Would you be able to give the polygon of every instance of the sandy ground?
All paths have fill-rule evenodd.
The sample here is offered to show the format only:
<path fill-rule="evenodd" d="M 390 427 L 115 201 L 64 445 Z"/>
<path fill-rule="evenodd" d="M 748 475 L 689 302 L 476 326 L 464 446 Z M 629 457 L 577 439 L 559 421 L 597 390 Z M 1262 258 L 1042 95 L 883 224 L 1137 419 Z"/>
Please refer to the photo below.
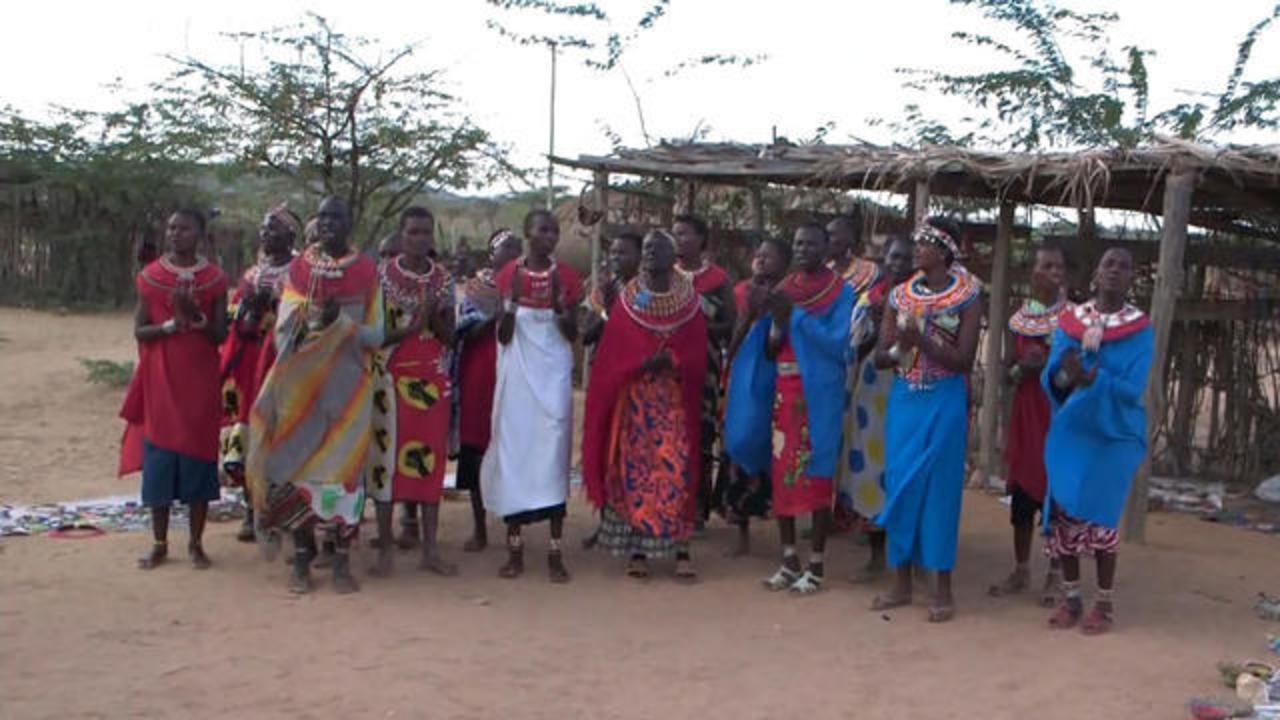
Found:
<path fill-rule="evenodd" d="M 460 550 L 467 524 L 465 502 L 447 504 L 442 538 L 462 574 L 449 580 L 420 574 L 404 553 L 392 580 L 363 579 L 364 593 L 339 598 L 325 582 L 308 598 L 285 592 L 286 568 L 233 541 L 234 525 L 213 525 L 207 544 L 216 566 L 201 574 L 180 561 L 146 574 L 132 565 L 149 540 L 137 532 L 86 540 L 0 539 L 0 718 L 330 718 L 602 718 L 890 718 L 1179 718 L 1188 696 L 1216 692 L 1216 660 L 1262 656 L 1267 626 L 1249 611 L 1255 592 L 1280 589 L 1276 539 L 1166 514 L 1153 516 L 1150 545 L 1122 549 L 1118 631 L 1102 639 L 1049 632 L 1031 597 L 990 600 L 983 588 L 1007 570 L 1007 511 L 988 495 L 970 494 L 966 499 L 958 575 L 959 617 L 945 627 L 925 624 L 923 604 L 886 615 L 866 610 L 874 592 L 842 583 L 863 552 L 841 538 L 829 549 L 830 589 L 806 600 L 768 594 L 757 583 L 773 566 L 777 547 L 771 528 L 757 527 L 755 556 L 737 560 L 721 558 L 733 531 L 718 525 L 694 549 L 704 577 L 696 587 L 677 586 L 661 571 L 645 585 L 624 578 L 615 559 L 575 549 L 591 522 L 583 501 L 575 501 L 569 532 L 573 584 L 553 587 L 545 578 L 545 528 L 529 531 L 529 573 L 518 582 L 497 579 L 501 550 L 466 556 Z M 76 357 L 131 358 L 133 351 L 125 315 L 66 316 L 0 309 L 0 499 L 9 502 L 63 500 L 135 490 L 134 482 L 114 479 L 119 392 L 87 386 Z"/>

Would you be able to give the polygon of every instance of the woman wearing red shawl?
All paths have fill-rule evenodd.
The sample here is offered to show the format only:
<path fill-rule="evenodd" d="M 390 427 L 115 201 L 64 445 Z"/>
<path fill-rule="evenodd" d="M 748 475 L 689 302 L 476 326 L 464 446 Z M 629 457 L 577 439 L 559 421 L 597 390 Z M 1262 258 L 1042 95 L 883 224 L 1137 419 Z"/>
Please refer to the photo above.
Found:
<path fill-rule="evenodd" d="M 249 415 L 261 380 L 275 359 L 274 345 L 270 341 L 278 305 L 289 263 L 293 256 L 293 243 L 301 231 L 301 221 L 283 203 L 266 213 L 258 232 L 260 247 L 258 263 L 246 270 L 232 296 L 228 310 L 230 331 L 221 349 L 220 374 L 222 385 L 222 426 L 220 438 L 220 469 L 234 485 L 243 485 Z M 242 543 L 255 541 L 253 501 L 248 499 L 249 508 L 237 537 Z"/>
<path fill-rule="evenodd" d="M 688 544 L 695 520 L 700 459 L 698 448 L 702 386 L 705 375 L 706 324 L 690 279 L 674 271 L 675 240 L 664 231 L 653 231 L 643 241 L 641 276 L 628 282 L 613 305 L 593 363 L 586 401 L 583 443 L 583 472 L 589 498 L 603 512 L 598 544 L 618 555 L 629 554 L 628 576 L 648 577 L 647 559 L 675 554 L 677 579 L 696 579 Z"/>
<path fill-rule="evenodd" d="M 1005 457 L 1008 470 L 1007 489 L 1011 498 L 1011 521 L 1014 536 L 1015 570 L 1004 580 L 988 589 L 991 595 L 998 596 L 1021 593 L 1030 586 L 1029 558 L 1036 516 L 1043 504 L 1046 485 L 1045 456 L 1045 439 L 1049 428 L 1051 412 L 1050 402 L 1038 378 L 1049 354 L 1051 336 L 1057 325 L 1057 319 L 1067 304 L 1062 291 L 1065 263 L 1062 251 L 1056 247 L 1044 246 L 1036 250 L 1031 276 L 1032 294 L 1010 318 L 1004 340 L 1004 363 L 1008 370 L 1008 379 L 1015 389 L 1008 429 Z M 1050 607 L 1055 603 L 1060 570 L 1055 558 L 1050 565 L 1041 600 L 1042 604 Z"/>
<path fill-rule="evenodd" d="M 381 464 L 391 475 L 391 498 L 374 498 L 380 540 L 374 574 L 384 576 L 391 572 L 393 543 L 391 536 L 392 502 L 404 503 L 422 516 L 420 568 L 448 576 L 456 573 L 456 567 L 442 558 L 437 542 L 439 507 L 448 453 L 451 385 L 449 374 L 450 351 L 454 326 L 453 285 L 449 272 L 431 257 L 434 252 L 434 217 L 427 208 L 412 205 L 401 213 L 398 233 L 401 253 L 380 263 L 378 271 L 384 302 L 385 348 L 378 354 L 379 386 L 387 402 L 379 402 L 375 391 L 375 427 L 386 428 L 385 442 L 380 442 L 376 451 L 384 457 Z"/>
<path fill-rule="evenodd" d="M 226 276 L 196 252 L 205 228 L 205 217 L 198 211 L 184 210 L 171 215 L 165 232 L 169 251 L 143 269 L 135 279 L 139 298 L 135 316 L 135 336 L 138 342 L 139 362 L 120 415 L 128 423 L 122 455 L 121 470 L 142 470 L 142 503 L 151 509 L 154 544 L 150 552 L 139 560 L 139 568 L 150 569 L 167 560 L 167 535 L 171 505 L 178 500 L 190 507 L 189 555 L 195 568 L 204 569 L 211 565 L 201 543 L 209 502 L 220 498 L 217 473 L 219 409 L 218 374 L 218 347 L 226 334 Z"/>
<path fill-rule="evenodd" d="M 701 300 L 702 309 L 706 317 L 708 338 L 706 371 L 701 416 L 701 476 L 699 480 L 697 525 L 699 530 L 707 518 L 714 500 L 711 496 L 713 469 L 716 457 L 715 445 L 718 431 L 726 349 L 733 331 L 735 311 L 732 282 L 726 271 L 706 257 L 709 230 L 705 220 L 691 215 L 683 215 L 675 218 L 671 232 L 677 243 L 678 269 L 689 276 Z"/>
<path fill-rule="evenodd" d="M 456 489 L 469 491 L 473 516 L 473 535 L 464 545 L 464 552 L 478 552 L 487 548 L 487 533 L 484 503 L 479 478 L 482 459 L 489 444 L 497 361 L 497 339 L 494 325 L 502 304 L 502 298 L 494 279 L 495 273 L 521 254 L 521 240 L 507 229 L 500 229 L 492 235 L 489 241 L 491 267 L 479 270 L 475 276 L 466 282 L 457 315 L 458 389 L 460 396 L 459 427 L 459 451 L 456 467 Z"/>

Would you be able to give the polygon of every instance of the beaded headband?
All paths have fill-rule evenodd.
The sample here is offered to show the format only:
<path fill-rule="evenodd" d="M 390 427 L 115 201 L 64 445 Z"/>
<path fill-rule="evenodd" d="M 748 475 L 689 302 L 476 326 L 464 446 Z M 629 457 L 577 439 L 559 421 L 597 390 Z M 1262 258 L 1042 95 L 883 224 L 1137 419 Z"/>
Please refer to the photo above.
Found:
<path fill-rule="evenodd" d="M 943 248 L 951 252 L 953 258 L 958 259 L 962 256 L 955 238 L 948 233 L 927 223 L 922 223 L 913 234 L 913 241 L 917 243 L 928 242 Z"/>

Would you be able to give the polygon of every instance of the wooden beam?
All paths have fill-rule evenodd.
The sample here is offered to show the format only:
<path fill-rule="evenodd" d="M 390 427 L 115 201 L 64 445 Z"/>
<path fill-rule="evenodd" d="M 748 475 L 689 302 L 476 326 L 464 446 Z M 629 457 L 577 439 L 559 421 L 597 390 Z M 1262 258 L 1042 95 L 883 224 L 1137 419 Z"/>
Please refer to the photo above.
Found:
<path fill-rule="evenodd" d="M 993 248 L 990 293 L 988 300 L 982 397 L 979 420 L 980 446 L 979 466 L 981 487 L 986 487 L 1000 466 L 1000 457 L 997 451 L 1000 408 L 1000 390 L 1004 376 L 1002 348 L 1008 316 L 1010 250 L 1014 232 L 1015 205 L 1010 201 L 1001 202 L 995 243 Z"/>
<path fill-rule="evenodd" d="M 761 187 L 757 185 L 753 185 L 750 189 L 750 193 L 749 197 L 753 228 L 756 232 L 763 233 L 765 225 L 764 212 L 764 207 Z"/>
<path fill-rule="evenodd" d="M 675 196 L 674 181 L 669 178 L 664 178 L 661 182 L 661 194 L 671 199 L 669 201 L 662 203 L 661 208 L 660 220 L 662 228 L 669 229 L 672 227 L 674 215 L 674 209 L 676 201 Z"/>
<path fill-rule="evenodd" d="M 912 207 L 912 211 L 913 227 L 918 226 L 923 223 L 929 214 L 930 186 L 927 180 L 916 181 Z"/>
<path fill-rule="evenodd" d="M 1147 433 L 1149 444 L 1147 457 L 1132 484 L 1124 525 L 1124 539 L 1128 542 L 1144 543 L 1151 464 L 1151 438 L 1163 413 L 1165 399 L 1164 369 L 1177 301 L 1184 284 L 1184 259 L 1191 202 L 1196 180 L 1195 172 L 1185 169 L 1174 169 L 1166 178 L 1163 202 L 1162 227 L 1159 259 L 1151 306 L 1151 320 L 1154 337 L 1154 353 L 1145 395 L 1148 423 Z"/>

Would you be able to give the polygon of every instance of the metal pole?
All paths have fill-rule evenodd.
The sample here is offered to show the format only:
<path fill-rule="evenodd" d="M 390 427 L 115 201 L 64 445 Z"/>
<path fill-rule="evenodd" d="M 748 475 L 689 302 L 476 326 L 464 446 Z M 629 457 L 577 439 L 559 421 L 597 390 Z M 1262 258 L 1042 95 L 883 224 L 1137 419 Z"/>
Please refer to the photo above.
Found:
<path fill-rule="evenodd" d="M 549 142 L 546 197 L 546 208 L 552 211 L 554 203 L 554 165 L 552 161 L 555 151 L 556 85 L 557 79 L 557 47 L 555 43 L 549 42 L 551 66 L 549 117 Z"/>

